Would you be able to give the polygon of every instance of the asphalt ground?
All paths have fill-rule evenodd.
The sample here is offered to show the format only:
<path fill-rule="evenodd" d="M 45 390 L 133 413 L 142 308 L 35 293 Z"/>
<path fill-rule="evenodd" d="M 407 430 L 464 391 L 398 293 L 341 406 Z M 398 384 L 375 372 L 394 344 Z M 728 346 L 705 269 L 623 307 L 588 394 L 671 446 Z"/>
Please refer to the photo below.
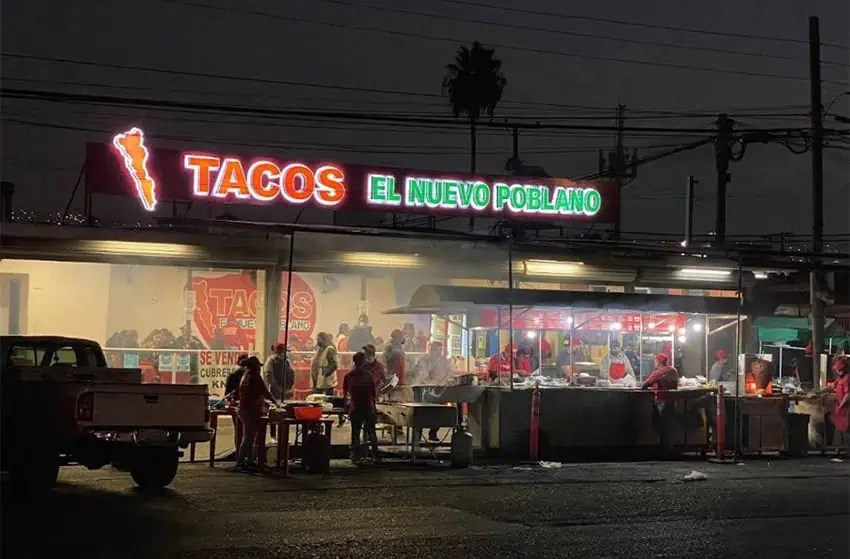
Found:
<path fill-rule="evenodd" d="M 182 465 L 173 487 L 153 495 L 135 490 L 127 474 L 107 469 L 91 472 L 79 467 L 63 469 L 57 489 L 44 500 L 3 506 L 3 557 L 39 558 L 47 556 L 133 558 L 411 557 L 681 557 L 850 558 L 850 462 L 834 462 L 821 457 L 804 459 L 763 458 L 733 465 L 692 462 L 568 464 L 548 468 L 539 466 L 487 466 L 463 470 L 396 463 L 360 468 L 336 461 L 328 478 L 297 472 L 290 478 L 232 472 L 226 466 Z M 692 469 L 706 475 L 704 480 L 684 481 Z"/>

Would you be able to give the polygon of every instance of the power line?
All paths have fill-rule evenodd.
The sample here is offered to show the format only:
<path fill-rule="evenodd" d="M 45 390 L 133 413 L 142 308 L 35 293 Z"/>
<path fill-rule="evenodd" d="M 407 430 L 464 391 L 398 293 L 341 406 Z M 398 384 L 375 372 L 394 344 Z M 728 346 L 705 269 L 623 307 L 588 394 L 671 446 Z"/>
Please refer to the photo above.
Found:
<path fill-rule="evenodd" d="M 388 95 L 393 95 L 435 99 L 441 99 L 447 103 L 446 99 L 442 94 L 340 85 L 325 84 L 313 82 L 296 81 L 267 78 L 241 76 L 165 68 L 92 61 L 16 53 L 2 52 L 0 56 L 25 60 L 36 60 L 44 62 L 146 72 L 192 77 L 224 80 L 242 83 L 250 82 L 298 87 Z M 600 110 L 611 111 L 609 107 L 593 107 L 555 103 L 503 100 L 502 104 L 516 104 L 532 106 L 566 108 L 572 108 L 584 110 Z"/>
<path fill-rule="evenodd" d="M 329 3 L 384 12 L 390 12 L 436 19 L 493 26 L 566 36 L 570 36 L 598 40 L 602 40 L 683 50 L 708 52 L 713 53 L 791 61 L 807 64 L 807 58 L 757 52 L 711 47 L 704 47 L 638 39 L 634 39 L 568 30 L 559 30 L 543 28 L 536 26 L 491 21 L 453 16 L 403 9 L 365 4 L 343 0 L 320 0 Z M 832 65 L 850 68 L 850 64 L 838 62 L 823 61 L 823 65 Z M 162 0 L 171 3 L 186 3 L 180 0 Z"/>
<path fill-rule="evenodd" d="M 439 125 L 452 127 L 467 126 L 467 122 L 446 118 L 442 119 L 436 118 L 393 116 L 365 113 L 337 111 L 303 110 L 289 110 L 189 102 L 171 101 L 69 93 L 8 88 L 1 88 L 0 96 L 9 98 L 61 103 L 128 106 L 187 112 L 204 112 L 251 116 L 255 115 L 274 117 L 307 117 L 346 120 L 403 123 L 410 126 L 423 125 Z M 569 130 L 602 131 L 613 132 L 619 130 L 617 126 L 589 124 L 578 124 L 481 121 L 478 125 L 483 128 L 503 128 Z M 704 128 L 645 127 L 628 127 L 625 132 L 656 133 L 706 134 L 712 132 Z M 764 132 L 797 132 L 800 128 L 759 129 Z"/>
<path fill-rule="evenodd" d="M 684 27 L 645 23 L 607 18 L 561 14 L 561 13 L 509 7 L 490 4 L 468 0 L 440 0 L 446 3 L 477 7 L 495 10 L 569 20 L 592 22 L 659 30 L 716 36 L 791 44 L 808 45 L 808 40 L 769 36 L 716 31 Z M 850 50 L 850 46 L 834 43 L 821 43 L 826 47 Z"/>
<path fill-rule="evenodd" d="M 739 70 L 665 62 L 655 62 L 643 60 L 575 53 L 500 43 L 488 42 L 490 46 L 511 50 L 566 57 L 570 58 L 601 61 L 685 70 L 706 72 L 798 81 L 808 81 L 808 77 Z M 227 13 L 237 13 L 294 22 L 391 35 L 396 36 L 456 44 L 459 40 L 455 37 L 422 34 L 406 31 L 375 28 L 364 25 L 323 21 L 274 13 L 211 5 L 185 0 L 159 0 L 163 2 Z M 845 83 L 823 79 L 824 83 L 844 84 Z"/>

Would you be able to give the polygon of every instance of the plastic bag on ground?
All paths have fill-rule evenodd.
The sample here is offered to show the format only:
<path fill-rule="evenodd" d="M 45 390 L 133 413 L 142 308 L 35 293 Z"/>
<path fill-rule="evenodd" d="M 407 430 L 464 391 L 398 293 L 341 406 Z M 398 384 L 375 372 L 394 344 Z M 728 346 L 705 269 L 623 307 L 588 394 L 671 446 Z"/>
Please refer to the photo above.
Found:
<path fill-rule="evenodd" d="M 705 480 L 709 477 L 704 473 L 700 472 L 696 470 L 692 470 L 691 472 L 684 476 L 684 481 L 698 481 Z"/>

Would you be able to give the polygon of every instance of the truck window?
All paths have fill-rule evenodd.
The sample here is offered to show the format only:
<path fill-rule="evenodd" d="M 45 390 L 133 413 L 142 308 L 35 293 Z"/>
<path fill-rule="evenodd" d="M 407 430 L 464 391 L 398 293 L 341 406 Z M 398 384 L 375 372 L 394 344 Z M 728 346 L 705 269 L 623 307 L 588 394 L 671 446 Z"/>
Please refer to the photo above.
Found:
<path fill-rule="evenodd" d="M 101 367 L 107 364 L 102 360 L 100 352 L 96 346 L 86 345 L 82 350 L 87 366 L 92 367 Z"/>
<path fill-rule="evenodd" d="M 77 354 L 73 347 L 68 346 L 57 349 L 54 353 L 51 365 L 78 366 Z"/>
<path fill-rule="evenodd" d="M 21 344 L 16 344 L 11 347 L 8 360 L 10 366 L 37 366 L 39 361 L 37 361 L 35 348 L 31 345 Z"/>

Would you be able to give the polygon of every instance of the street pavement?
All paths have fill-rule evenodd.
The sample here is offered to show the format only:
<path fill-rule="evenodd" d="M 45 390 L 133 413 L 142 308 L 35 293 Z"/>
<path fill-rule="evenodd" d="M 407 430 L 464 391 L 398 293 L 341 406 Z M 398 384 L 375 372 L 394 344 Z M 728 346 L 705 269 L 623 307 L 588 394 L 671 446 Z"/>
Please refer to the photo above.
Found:
<path fill-rule="evenodd" d="M 335 461 L 331 477 L 323 478 L 296 471 L 290 479 L 228 471 L 227 466 L 183 465 L 171 489 L 155 494 L 138 493 L 127 474 L 106 469 L 92 472 L 79 468 L 64 469 L 59 486 L 45 501 L 9 504 L 3 507 L 3 557 L 17 558 L 57 556 L 162 559 L 166 558 L 389 557 L 695 557 L 850 558 L 850 463 L 815 457 L 806 459 L 763 458 L 733 465 L 698 462 L 663 462 L 474 467 L 466 470 L 398 464 L 359 468 Z M 684 481 L 693 469 L 705 475 L 705 480 Z"/>

